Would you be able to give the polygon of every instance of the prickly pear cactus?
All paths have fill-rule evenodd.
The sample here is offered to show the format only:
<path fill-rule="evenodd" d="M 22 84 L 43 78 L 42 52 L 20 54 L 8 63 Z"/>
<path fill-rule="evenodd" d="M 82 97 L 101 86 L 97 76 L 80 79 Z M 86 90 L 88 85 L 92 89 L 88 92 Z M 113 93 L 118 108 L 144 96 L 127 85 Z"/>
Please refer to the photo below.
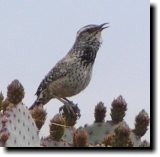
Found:
<path fill-rule="evenodd" d="M 112 132 L 122 123 L 123 123 L 123 118 L 125 115 L 125 113 L 127 105 L 122 96 L 117 97 L 119 98 L 113 100 L 112 105 L 111 112 L 110 116 L 111 114 L 112 121 L 110 121 L 104 122 L 106 114 L 106 108 L 104 105 L 104 103 L 100 102 L 95 106 L 95 110 L 94 114 L 95 120 L 93 124 L 89 125 L 85 125 L 84 127 L 86 130 L 88 134 L 88 139 L 90 144 L 92 145 L 96 145 L 102 142 L 106 136 L 108 134 Z"/>
<path fill-rule="evenodd" d="M 93 124 L 87 125 L 87 124 L 80 128 L 76 129 L 75 125 L 77 121 L 80 117 L 80 110 L 77 105 L 73 105 L 73 109 L 75 114 L 71 114 L 65 105 L 59 108 L 61 112 L 55 115 L 51 120 L 49 126 L 50 130 L 50 134 L 46 137 L 39 139 L 39 131 L 45 122 L 46 117 L 47 113 L 43 108 L 43 106 L 35 107 L 33 110 L 29 111 L 22 102 L 24 95 L 24 88 L 18 80 L 14 80 L 9 84 L 7 94 L 7 98 L 4 98 L 0 91 L 0 146 L 5 147 L 150 147 L 150 144 L 145 140 L 141 142 L 141 137 L 145 134 L 148 129 L 149 121 L 150 120 L 148 114 L 143 110 L 136 116 L 135 121 L 135 125 L 134 129 L 130 129 L 124 119 L 127 109 L 127 104 L 123 97 L 119 96 L 118 98 L 114 99 L 111 105 L 111 112 L 110 114 L 111 118 L 110 122 L 109 120 L 105 121 L 106 115 L 106 108 L 103 102 L 99 102 L 95 107 L 94 117 L 95 117 Z"/>
<path fill-rule="evenodd" d="M 22 100 L 24 96 L 24 89 L 20 82 L 18 80 L 14 80 L 8 85 L 7 92 L 7 98 L 2 102 L 0 103 L 2 104 L 0 124 L 0 144 L 6 147 L 36 147 L 40 146 L 40 142 L 38 132 L 38 130 L 32 117 L 29 111 L 26 106 L 22 103 Z"/>
<path fill-rule="evenodd" d="M 63 116 L 60 114 L 56 114 L 50 121 L 50 126 L 49 124 L 50 130 L 50 134 L 49 136 L 45 138 L 41 138 L 41 145 L 45 147 L 71 147 L 72 145 L 72 140 L 73 142 L 72 135 L 73 137 L 72 132 L 73 131 L 68 128 L 66 128 L 65 120 Z"/>
<path fill-rule="evenodd" d="M 1 136 L 5 134 L 7 136 L 8 134 L 8 138 L 5 141 L 1 139 L 1 140 L 5 147 L 38 147 L 40 146 L 40 142 L 37 128 L 33 119 L 32 118 L 30 113 L 24 104 L 20 103 L 15 106 L 5 111 L 2 117 L 1 124 L 2 122 L 2 127 L 0 133 Z"/>
<path fill-rule="evenodd" d="M 93 146 L 97 146 L 97 144 L 101 145 L 101 144 L 107 147 L 138 147 L 142 145 L 141 138 L 146 132 L 148 128 L 149 122 L 149 118 L 147 113 L 143 110 L 136 116 L 135 123 L 135 129 L 130 129 L 129 127 L 124 120 L 123 120 L 126 113 L 125 113 L 127 109 L 127 104 L 125 100 L 124 100 L 122 96 L 120 96 L 116 99 L 114 99 L 111 105 L 111 121 L 108 121 L 104 122 L 106 112 L 106 108 L 102 102 L 97 104 L 95 108 L 95 112 L 94 117 L 95 115 L 95 120 L 93 124 L 84 126 L 88 134 L 88 138 L 89 144 Z"/>

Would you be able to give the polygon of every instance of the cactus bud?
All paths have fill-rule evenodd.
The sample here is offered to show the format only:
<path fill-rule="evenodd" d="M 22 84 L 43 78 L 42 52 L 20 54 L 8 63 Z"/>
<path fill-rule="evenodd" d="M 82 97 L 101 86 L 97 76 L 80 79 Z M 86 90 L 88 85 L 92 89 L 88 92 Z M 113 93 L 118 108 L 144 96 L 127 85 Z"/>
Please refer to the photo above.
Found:
<path fill-rule="evenodd" d="M 115 134 L 113 133 L 109 133 L 111 134 L 107 134 L 105 138 L 103 139 L 102 144 L 103 144 L 107 147 L 108 147 L 112 146 L 113 140 L 114 142 Z"/>
<path fill-rule="evenodd" d="M 136 116 L 135 121 L 135 129 L 133 131 L 137 136 L 141 137 L 145 134 L 148 129 L 149 121 L 149 117 L 147 113 L 146 114 L 145 110 L 140 111 L 142 112 L 138 112 L 140 113 Z"/>
<path fill-rule="evenodd" d="M 73 108 L 73 110 L 75 114 L 72 114 L 69 112 L 68 111 L 65 107 L 64 105 L 63 109 L 62 114 L 65 120 L 65 124 L 68 126 L 74 126 L 75 125 L 78 118 L 80 118 L 80 110 L 77 105 L 74 105 Z M 62 107 L 59 109 L 62 110 Z"/>
<path fill-rule="evenodd" d="M 7 97 L 2 103 L 2 108 L 3 112 L 7 110 L 9 108 L 11 108 L 9 107 L 13 105 L 14 104 L 10 105 L 12 104 L 8 101 Z"/>
<path fill-rule="evenodd" d="M 131 141 L 129 137 L 130 133 L 130 130 L 127 124 L 123 122 L 124 123 L 122 123 L 116 128 L 114 132 L 115 134 L 115 138 L 113 143 L 112 144 L 113 147 L 127 147 L 131 145 L 130 142 Z"/>
<path fill-rule="evenodd" d="M 63 135 L 64 134 L 64 130 L 65 130 L 63 125 L 65 125 L 65 121 L 63 117 L 59 114 L 56 114 L 50 122 L 50 138 L 54 140 L 59 141 Z"/>
<path fill-rule="evenodd" d="M 88 145 L 88 138 L 87 133 L 85 129 L 80 128 L 76 130 L 73 135 L 73 143 L 75 147 L 87 147 Z"/>
<path fill-rule="evenodd" d="M 96 105 L 95 110 L 94 116 L 95 118 L 95 122 L 104 122 L 106 114 L 106 107 L 105 107 L 103 102 L 100 102 Z"/>
<path fill-rule="evenodd" d="M 122 96 L 119 96 L 117 99 L 113 100 L 112 104 L 110 105 L 112 106 L 111 111 L 111 115 L 110 113 L 113 122 L 117 123 L 121 121 L 123 121 L 124 115 L 125 117 L 125 112 L 127 109 L 127 104 L 125 100 L 124 100 Z"/>
<path fill-rule="evenodd" d="M 6 129 L 4 132 L 3 130 L 0 134 L 0 140 L 2 144 L 3 142 L 3 144 L 8 140 L 9 136 L 9 133 Z"/>
<path fill-rule="evenodd" d="M 36 125 L 38 129 L 39 130 L 40 130 L 44 123 L 45 122 L 47 113 L 46 110 L 43 109 L 43 105 L 42 107 L 41 105 L 34 108 L 34 109 L 30 111 L 33 119 L 34 119 Z"/>
<path fill-rule="evenodd" d="M 20 82 L 17 80 L 15 80 L 11 82 L 12 83 L 8 85 L 7 89 L 8 89 L 7 93 L 7 97 L 9 101 L 15 105 L 22 101 L 22 100 L 24 97 L 24 89 Z"/>

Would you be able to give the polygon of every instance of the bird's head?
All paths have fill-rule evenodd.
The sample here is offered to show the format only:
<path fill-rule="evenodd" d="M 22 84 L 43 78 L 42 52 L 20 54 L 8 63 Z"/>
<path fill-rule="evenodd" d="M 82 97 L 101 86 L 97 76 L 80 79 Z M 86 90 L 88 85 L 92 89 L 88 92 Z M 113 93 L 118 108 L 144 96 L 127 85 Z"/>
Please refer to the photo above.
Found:
<path fill-rule="evenodd" d="M 87 43 L 88 42 L 92 43 L 93 42 L 101 42 L 101 34 L 102 30 L 109 27 L 110 26 L 105 26 L 109 23 L 102 23 L 104 24 L 96 25 L 91 24 L 93 25 L 87 25 L 83 27 L 77 32 L 76 41 L 77 42 Z"/>

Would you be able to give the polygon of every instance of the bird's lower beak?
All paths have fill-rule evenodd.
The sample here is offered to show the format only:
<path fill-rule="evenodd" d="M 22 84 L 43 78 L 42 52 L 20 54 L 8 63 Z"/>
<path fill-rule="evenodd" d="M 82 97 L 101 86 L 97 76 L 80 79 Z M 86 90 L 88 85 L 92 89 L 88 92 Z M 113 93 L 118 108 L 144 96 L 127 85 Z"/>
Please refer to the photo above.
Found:
<path fill-rule="evenodd" d="M 110 27 L 105 25 L 110 24 L 108 23 L 104 23 L 100 25 L 99 26 L 99 30 L 102 31 L 104 29 Z M 104 26 L 105 26 L 105 27 L 104 28 Z"/>

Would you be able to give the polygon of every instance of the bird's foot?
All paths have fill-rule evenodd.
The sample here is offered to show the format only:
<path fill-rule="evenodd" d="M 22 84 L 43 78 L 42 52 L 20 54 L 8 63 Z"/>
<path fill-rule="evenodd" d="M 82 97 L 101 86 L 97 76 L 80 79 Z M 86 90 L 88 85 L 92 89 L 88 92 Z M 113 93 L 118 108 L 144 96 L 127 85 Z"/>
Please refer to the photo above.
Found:
<path fill-rule="evenodd" d="M 80 110 L 77 105 L 78 104 L 74 104 L 71 100 L 70 102 L 67 98 L 67 100 L 65 99 L 67 101 L 65 101 L 63 106 L 61 108 L 60 106 L 59 112 L 64 111 L 62 112 L 66 115 L 70 115 L 72 117 L 80 118 L 81 114 L 80 116 Z"/>

